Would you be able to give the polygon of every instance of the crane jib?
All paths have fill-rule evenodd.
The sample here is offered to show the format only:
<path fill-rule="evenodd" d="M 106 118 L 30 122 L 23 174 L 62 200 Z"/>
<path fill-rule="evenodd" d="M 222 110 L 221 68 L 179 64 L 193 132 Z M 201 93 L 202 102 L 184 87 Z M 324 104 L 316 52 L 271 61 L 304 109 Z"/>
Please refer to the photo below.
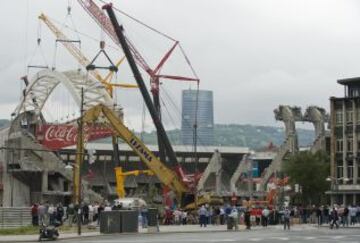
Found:
<path fill-rule="evenodd" d="M 138 142 L 135 138 L 131 138 L 130 140 L 130 144 L 132 145 L 134 149 L 144 156 L 145 159 L 149 162 L 153 161 L 152 160 L 152 157 L 146 150 L 141 143 Z"/>

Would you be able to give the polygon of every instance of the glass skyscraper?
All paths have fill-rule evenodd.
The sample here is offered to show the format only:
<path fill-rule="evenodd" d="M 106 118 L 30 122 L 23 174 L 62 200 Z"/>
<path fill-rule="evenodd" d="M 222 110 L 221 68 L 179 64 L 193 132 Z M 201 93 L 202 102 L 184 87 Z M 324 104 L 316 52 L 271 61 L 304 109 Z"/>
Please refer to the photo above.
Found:
<path fill-rule="evenodd" d="M 198 101 L 197 128 L 197 144 L 201 146 L 202 145 L 214 145 L 214 123 L 213 100 L 213 95 L 212 91 L 199 90 L 198 97 Z M 182 143 L 185 145 L 192 145 L 194 141 L 193 142 L 194 127 L 196 108 L 197 94 L 197 90 L 183 90 L 182 95 L 182 116 L 181 135 Z"/>

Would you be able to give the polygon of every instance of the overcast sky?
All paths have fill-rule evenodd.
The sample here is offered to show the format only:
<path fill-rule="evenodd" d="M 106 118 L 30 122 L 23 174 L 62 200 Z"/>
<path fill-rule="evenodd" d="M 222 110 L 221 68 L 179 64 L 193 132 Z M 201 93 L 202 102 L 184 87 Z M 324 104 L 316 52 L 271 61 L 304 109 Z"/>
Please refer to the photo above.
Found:
<path fill-rule="evenodd" d="M 214 91 L 215 123 L 229 123 L 269 125 L 283 125 L 274 119 L 273 110 L 280 104 L 298 105 L 304 109 L 309 105 L 317 105 L 329 109 L 329 96 L 342 96 L 343 90 L 336 80 L 360 75 L 360 63 L 358 59 L 360 51 L 360 2 L 348 0 L 339 1 L 323 0 L 181 0 L 113 0 L 117 7 L 168 34 L 181 42 L 201 80 L 201 88 Z M 66 17 L 67 0 L 17 0 L 8 2 L 0 10 L 1 29 L 0 50 L 0 118 L 9 118 L 19 100 L 22 85 L 18 78 L 26 73 L 26 64 L 35 51 L 38 28 L 37 17 L 42 11 L 60 23 L 72 24 Z M 128 34 L 153 66 L 171 43 L 118 14 Z M 128 91 L 120 90 L 118 94 L 119 103 L 123 104 L 128 123 L 135 128 L 139 128 L 141 115 L 141 98 L 136 90 Z M 70 1 L 73 8 L 72 17 L 78 30 L 97 39 L 102 37 L 101 31 L 76 1 Z M 50 66 L 54 61 L 54 38 L 44 25 L 41 29 L 42 47 Z M 194 85 L 172 81 L 164 81 L 164 87 L 180 108 L 180 90 Z M 72 58 L 66 54 L 65 49 L 57 47 L 56 63 L 58 71 L 77 67 Z M 98 43 L 80 35 L 83 45 L 83 51 L 91 59 L 98 50 Z M 183 60 L 178 52 L 168 66 L 168 70 L 183 74 Z M 125 64 L 118 75 L 119 82 L 135 83 Z M 109 48 L 113 59 L 120 57 L 121 53 Z M 180 124 L 179 118 L 172 114 L 173 123 Z M 41 57 L 35 55 L 33 60 L 40 61 Z M 69 35 L 77 36 L 69 31 Z M 166 118 L 171 127 L 170 119 Z"/>

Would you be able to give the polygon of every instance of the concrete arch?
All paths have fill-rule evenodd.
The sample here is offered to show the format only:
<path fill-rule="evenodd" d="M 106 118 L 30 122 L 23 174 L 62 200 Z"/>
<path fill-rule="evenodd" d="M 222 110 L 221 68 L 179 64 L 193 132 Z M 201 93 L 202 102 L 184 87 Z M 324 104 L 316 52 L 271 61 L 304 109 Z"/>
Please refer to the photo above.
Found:
<path fill-rule="evenodd" d="M 39 115 L 49 97 L 55 89 L 61 82 L 73 98 L 76 104 L 80 106 L 81 100 L 81 88 L 84 88 L 84 109 L 86 110 L 100 103 L 104 104 L 107 106 L 112 107 L 114 104 L 113 100 L 107 92 L 102 84 L 90 76 L 85 74 L 78 70 L 62 72 L 54 71 L 48 69 L 40 71 L 33 76 L 29 84 L 24 91 L 24 95 L 20 103 L 15 110 L 15 114 L 18 115 L 23 112 L 28 111 L 35 111 L 35 113 Z"/>

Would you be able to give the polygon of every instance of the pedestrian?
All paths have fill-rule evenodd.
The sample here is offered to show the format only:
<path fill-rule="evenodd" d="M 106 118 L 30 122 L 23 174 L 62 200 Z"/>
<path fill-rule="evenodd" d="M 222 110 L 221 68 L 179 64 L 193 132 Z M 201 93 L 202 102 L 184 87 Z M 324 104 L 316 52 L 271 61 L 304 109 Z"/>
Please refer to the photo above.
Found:
<path fill-rule="evenodd" d="M 182 214 L 180 210 L 179 209 L 175 209 L 173 212 L 174 224 L 176 225 L 180 225 L 181 219 L 181 214 Z"/>
<path fill-rule="evenodd" d="M 99 213 L 97 212 L 99 212 L 98 208 L 99 210 L 99 205 L 97 201 L 93 207 L 94 214 L 93 221 L 97 221 L 96 222 L 98 221 Z"/>
<path fill-rule="evenodd" d="M 344 207 L 342 215 L 342 219 L 343 227 L 348 227 L 349 225 L 349 219 L 348 221 L 349 214 L 349 210 L 347 206 L 344 206 Z"/>
<path fill-rule="evenodd" d="M 224 211 L 225 209 L 225 220 L 227 223 L 227 220 L 229 216 L 230 215 L 232 210 L 229 204 L 226 205 Z"/>
<path fill-rule="evenodd" d="M 224 225 L 225 219 L 225 212 L 224 207 L 221 207 L 220 210 L 219 214 L 220 220 L 220 224 L 223 225 Z"/>
<path fill-rule="evenodd" d="M 199 222 L 201 228 L 203 226 L 206 227 L 207 225 L 207 214 L 208 214 L 207 210 L 204 205 L 203 206 L 202 205 L 198 211 L 199 218 Z"/>
<path fill-rule="evenodd" d="M 357 210 L 355 206 L 353 205 L 351 205 L 350 209 L 349 207 L 350 221 L 350 225 L 355 225 L 356 221 L 356 216 Z"/>
<path fill-rule="evenodd" d="M 83 224 L 87 225 L 89 222 L 89 207 L 87 203 L 85 203 L 82 208 L 83 220 Z"/>
<path fill-rule="evenodd" d="M 284 222 L 284 229 L 285 231 L 287 227 L 289 231 L 290 229 L 290 222 L 291 212 L 288 207 L 286 207 L 283 214 Z"/>
<path fill-rule="evenodd" d="M 68 207 L 66 212 L 67 214 L 67 215 L 68 224 L 71 228 L 74 221 L 75 213 L 75 208 L 73 204 L 71 203 Z"/>
<path fill-rule="evenodd" d="M 64 211 L 64 209 L 61 203 L 59 203 L 56 209 L 56 222 L 57 220 L 59 224 L 62 225 L 63 221 Z"/>
<path fill-rule="evenodd" d="M 339 227 L 338 221 L 339 217 L 338 219 L 338 213 L 335 207 L 334 206 L 330 214 L 330 229 L 333 229 L 333 226 L 336 225 L 336 229 L 340 228 Z"/>
<path fill-rule="evenodd" d="M 56 209 L 53 204 L 50 204 L 49 209 L 48 207 L 49 221 L 49 225 L 54 225 L 56 218 Z"/>
<path fill-rule="evenodd" d="M 217 226 L 220 222 L 220 218 L 219 220 L 220 215 L 220 211 L 219 207 L 216 207 L 214 210 L 214 222 Z"/>
<path fill-rule="evenodd" d="M 99 204 L 101 205 L 98 205 L 97 210 L 97 225 L 99 225 L 100 221 L 101 214 L 104 210 L 105 209 L 103 204 Z"/>
<path fill-rule="evenodd" d="M 142 228 L 147 228 L 148 224 L 148 210 L 146 206 L 141 206 L 141 212 L 140 210 L 142 221 Z"/>
<path fill-rule="evenodd" d="M 32 225 L 35 226 L 39 225 L 38 209 L 38 205 L 35 203 L 34 203 L 31 208 L 32 221 Z"/>
<path fill-rule="evenodd" d="M 329 213 L 329 208 L 326 204 L 323 210 L 323 216 L 324 220 L 322 221 L 326 224 L 329 224 L 329 217 L 330 211 Z"/>
<path fill-rule="evenodd" d="M 92 223 L 94 218 L 94 208 L 92 204 L 90 203 L 88 207 L 89 207 L 89 222 Z"/>
<path fill-rule="evenodd" d="M 263 227 L 267 227 L 268 225 L 268 219 L 270 212 L 270 211 L 266 206 L 262 211 L 262 217 L 263 221 L 262 223 Z"/>
<path fill-rule="evenodd" d="M 251 228 L 251 223 L 250 216 L 251 218 L 250 210 L 251 209 L 247 208 L 244 215 L 244 219 L 246 227 L 246 229 L 250 230 Z"/>
<path fill-rule="evenodd" d="M 183 209 L 181 216 L 181 220 L 183 225 L 186 225 L 187 223 L 187 212 L 184 210 Z"/>
<path fill-rule="evenodd" d="M 322 211 L 320 207 L 317 207 L 316 211 L 317 223 L 319 227 L 322 223 L 322 218 L 321 217 Z"/>
<path fill-rule="evenodd" d="M 239 220 L 238 220 L 239 218 L 239 214 L 237 208 L 234 206 L 233 206 L 230 216 L 233 220 L 235 229 L 236 231 L 240 228 L 238 228 Z"/>
<path fill-rule="evenodd" d="M 37 209 L 38 213 L 38 218 L 40 226 L 41 225 L 46 225 L 46 208 L 44 204 L 42 203 L 40 203 Z"/>

